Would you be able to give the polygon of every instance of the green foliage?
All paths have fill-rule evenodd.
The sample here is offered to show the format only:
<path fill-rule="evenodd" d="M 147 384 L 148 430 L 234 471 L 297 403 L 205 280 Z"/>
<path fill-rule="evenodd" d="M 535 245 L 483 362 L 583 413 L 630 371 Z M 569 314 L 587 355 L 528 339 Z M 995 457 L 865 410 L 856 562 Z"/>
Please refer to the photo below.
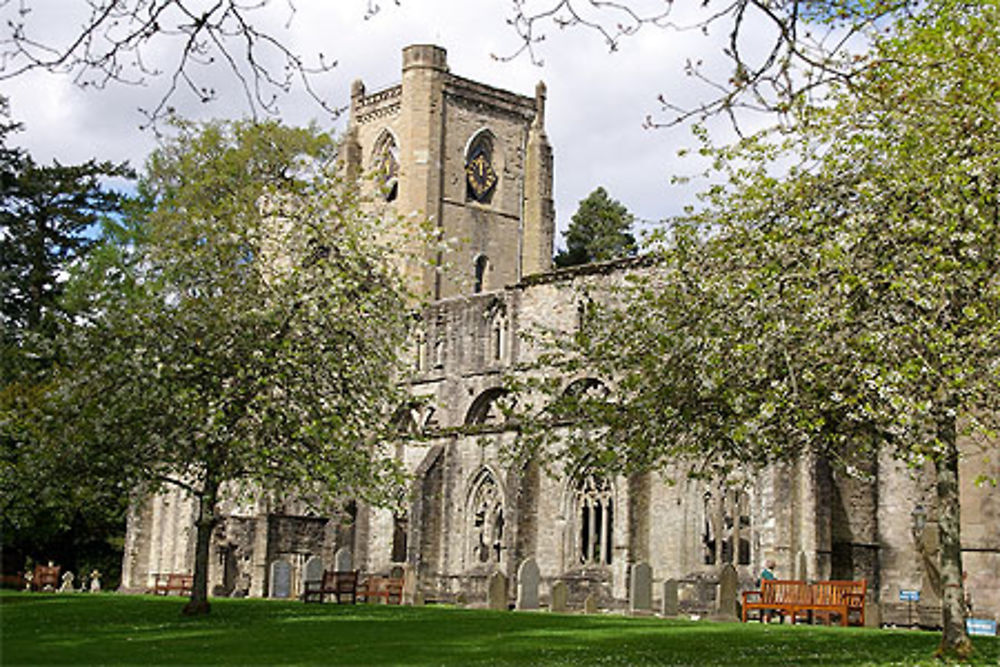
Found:
<path fill-rule="evenodd" d="M 5 122 L 0 126 L 0 179 L 3 187 L 0 202 L 0 317 L 4 325 L 0 353 L 0 479 L 2 514 L 1 525 L 5 572 L 23 568 L 26 556 L 41 560 L 53 559 L 75 570 L 85 562 L 105 571 L 117 555 L 106 539 L 124 533 L 124 494 L 118 485 L 107 486 L 77 477 L 77 471 L 64 465 L 64 458 L 39 447 L 30 434 L 29 408 L 46 390 L 44 375 L 59 358 L 54 339 L 58 328 L 81 313 L 61 299 L 69 271 L 86 257 L 102 219 L 121 212 L 127 198 L 107 187 L 107 180 L 132 176 L 128 165 L 92 160 L 80 165 L 39 165 L 24 151 L 8 144 L 8 135 L 20 128 L 19 123 Z M 0 99 L 5 116 L 7 100 Z"/>
<path fill-rule="evenodd" d="M 611 199 L 603 187 L 599 187 L 582 201 L 576 213 L 572 216 L 570 226 L 564 234 L 568 249 L 558 252 L 554 259 L 556 267 L 566 267 L 636 255 L 637 249 L 636 241 L 630 230 L 635 217 L 618 201 Z"/>
<path fill-rule="evenodd" d="M 320 503 L 351 496 L 384 503 L 398 498 L 400 474 L 385 450 L 388 414 L 402 401 L 398 357 L 408 326 L 406 298 L 392 264 L 392 249 L 380 242 L 381 223 L 365 214 L 354 189 L 340 182 L 333 169 L 334 143 L 314 128 L 292 129 L 273 123 L 221 122 L 198 125 L 178 121 L 175 134 L 149 160 L 138 186 L 142 202 L 121 225 L 109 229 L 107 239 L 75 277 L 70 298 L 87 306 L 88 318 L 65 330 L 66 362 L 53 377 L 43 434 L 67 456 L 86 463 L 93 474 L 154 490 L 162 483 L 178 484 L 200 500 L 194 597 L 203 600 L 209 538 L 219 499 L 239 493 L 302 494 Z"/>
<path fill-rule="evenodd" d="M 547 360 L 572 375 L 585 369 L 614 383 L 613 399 L 592 396 L 575 404 L 566 439 L 539 423 L 539 451 L 625 472 L 668 467 L 677 459 L 699 461 L 704 469 L 724 475 L 733 467 L 757 468 L 769 463 L 815 453 L 860 474 L 879 448 L 912 465 L 932 467 L 936 482 L 945 632 L 941 652 L 958 656 L 969 648 L 962 624 L 961 564 L 958 513 L 958 436 L 970 435 L 964 456 L 985 457 L 1000 414 L 1000 66 L 1000 3 L 936 0 L 912 18 L 899 22 L 872 45 L 872 66 L 830 92 L 818 107 L 801 100 L 790 110 L 792 130 L 766 130 L 729 147 L 704 146 L 727 184 L 709 190 L 704 211 L 677 222 L 654 270 L 633 276 L 630 284 L 595 299 L 587 324 Z M 791 165 L 777 178 L 778 165 Z"/>

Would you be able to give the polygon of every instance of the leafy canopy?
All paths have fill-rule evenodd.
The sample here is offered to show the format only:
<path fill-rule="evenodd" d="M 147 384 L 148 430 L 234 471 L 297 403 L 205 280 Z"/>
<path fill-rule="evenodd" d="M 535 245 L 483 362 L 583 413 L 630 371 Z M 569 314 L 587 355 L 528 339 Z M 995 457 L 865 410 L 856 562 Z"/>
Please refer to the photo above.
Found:
<path fill-rule="evenodd" d="M 570 225 L 564 234 L 568 249 L 558 252 L 554 259 L 556 267 L 566 267 L 636 255 L 638 249 L 635 238 L 630 231 L 634 218 L 624 205 L 610 197 L 603 187 L 599 187 L 581 202 L 577 211 L 572 217 Z"/>

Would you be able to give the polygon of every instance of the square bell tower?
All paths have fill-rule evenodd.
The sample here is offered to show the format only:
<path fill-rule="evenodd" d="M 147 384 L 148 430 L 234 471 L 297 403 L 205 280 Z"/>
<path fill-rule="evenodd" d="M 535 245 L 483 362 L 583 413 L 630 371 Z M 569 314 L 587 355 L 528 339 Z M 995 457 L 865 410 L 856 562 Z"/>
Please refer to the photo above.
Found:
<path fill-rule="evenodd" d="M 523 276 L 550 270 L 554 235 L 554 210 L 552 198 L 552 152 L 544 130 L 545 84 L 539 83 L 534 97 L 523 96 L 450 74 L 445 49 L 432 45 L 412 45 L 403 49 L 402 83 L 369 93 L 361 81 L 353 83 L 344 157 L 349 170 L 363 178 L 363 187 L 374 199 L 383 199 L 404 221 L 428 221 L 445 244 L 446 251 L 410 246 L 413 257 L 405 267 L 414 291 L 425 298 L 438 299 L 497 289 L 518 282 Z"/>

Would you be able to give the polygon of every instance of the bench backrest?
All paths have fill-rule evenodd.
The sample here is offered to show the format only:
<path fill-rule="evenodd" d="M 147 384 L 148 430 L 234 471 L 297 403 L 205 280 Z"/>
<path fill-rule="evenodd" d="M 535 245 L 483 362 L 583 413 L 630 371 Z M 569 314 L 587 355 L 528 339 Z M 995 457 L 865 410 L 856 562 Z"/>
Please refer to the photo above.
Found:
<path fill-rule="evenodd" d="M 808 604 L 812 602 L 812 589 L 806 582 L 797 580 L 778 580 L 762 580 L 761 585 L 761 597 L 763 602 L 779 604 Z"/>
<path fill-rule="evenodd" d="M 358 571 L 335 571 L 325 570 L 323 576 L 322 589 L 327 591 L 344 592 L 344 593 L 353 592 L 357 587 Z"/>
<path fill-rule="evenodd" d="M 40 588 L 47 586 L 51 586 L 55 587 L 59 585 L 59 577 L 61 566 L 52 566 L 36 565 L 33 577 L 33 583 L 35 587 Z"/>
<path fill-rule="evenodd" d="M 189 589 L 193 587 L 193 575 L 175 573 L 167 574 L 167 587 L 173 589 Z"/>
<path fill-rule="evenodd" d="M 867 583 L 865 579 L 858 581 L 822 581 L 813 585 L 815 603 L 827 605 L 839 605 L 852 600 L 854 596 L 860 595 L 863 600 L 866 593 Z"/>

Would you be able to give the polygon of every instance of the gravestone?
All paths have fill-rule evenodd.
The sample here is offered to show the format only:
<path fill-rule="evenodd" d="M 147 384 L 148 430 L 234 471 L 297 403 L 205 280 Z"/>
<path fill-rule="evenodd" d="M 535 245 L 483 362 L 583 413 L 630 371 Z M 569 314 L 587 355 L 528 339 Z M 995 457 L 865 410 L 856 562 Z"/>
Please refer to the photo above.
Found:
<path fill-rule="evenodd" d="M 539 569 L 537 563 L 532 559 L 523 560 L 518 572 L 517 587 L 517 597 L 516 608 L 520 610 L 533 610 L 539 608 L 539 603 L 538 594 L 540 575 Z"/>
<path fill-rule="evenodd" d="M 98 593 L 101 591 L 100 572 L 95 569 L 91 574 L 89 589 L 91 593 Z"/>
<path fill-rule="evenodd" d="M 334 557 L 334 567 L 335 571 L 342 572 L 351 571 L 353 568 L 353 562 L 351 550 L 346 547 L 342 547 L 336 551 Z"/>
<path fill-rule="evenodd" d="M 277 560 L 272 562 L 270 574 L 270 586 L 269 597 L 274 598 L 288 598 L 291 594 L 291 566 L 286 560 Z"/>
<path fill-rule="evenodd" d="M 508 583 L 506 578 L 501 572 L 496 572 L 489 577 L 488 586 L 488 608 L 495 610 L 506 610 L 508 606 L 507 598 L 508 594 Z"/>
<path fill-rule="evenodd" d="M 652 570 L 648 563 L 641 562 L 630 565 L 629 612 L 636 613 L 649 613 L 652 609 Z"/>
<path fill-rule="evenodd" d="M 567 609 L 568 589 L 565 582 L 559 581 L 552 585 L 550 601 L 550 612 L 566 613 Z"/>
<path fill-rule="evenodd" d="M 597 599 L 594 593 L 592 592 L 585 597 L 584 604 L 584 614 L 596 614 L 598 610 Z"/>
<path fill-rule="evenodd" d="M 678 582 L 672 578 L 663 582 L 662 609 L 663 616 L 676 616 L 679 612 L 679 601 Z"/>
<path fill-rule="evenodd" d="M 719 594 L 717 611 L 720 618 L 736 620 L 737 614 L 738 575 L 735 567 L 731 564 L 725 564 L 721 570 L 719 580 Z"/>
<path fill-rule="evenodd" d="M 89 591 L 87 575 L 81 575 L 79 592 L 85 593 Z"/>
<path fill-rule="evenodd" d="M 58 591 L 59 593 L 75 592 L 74 583 L 75 575 L 70 571 L 66 571 L 61 578 L 61 585 Z"/>
<path fill-rule="evenodd" d="M 323 562 L 321 557 L 314 555 L 309 558 L 304 564 L 301 589 L 304 593 L 308 588 L 307 584 L 314 582 L 321 584 L 323 576 L 324 568 Z"/>

